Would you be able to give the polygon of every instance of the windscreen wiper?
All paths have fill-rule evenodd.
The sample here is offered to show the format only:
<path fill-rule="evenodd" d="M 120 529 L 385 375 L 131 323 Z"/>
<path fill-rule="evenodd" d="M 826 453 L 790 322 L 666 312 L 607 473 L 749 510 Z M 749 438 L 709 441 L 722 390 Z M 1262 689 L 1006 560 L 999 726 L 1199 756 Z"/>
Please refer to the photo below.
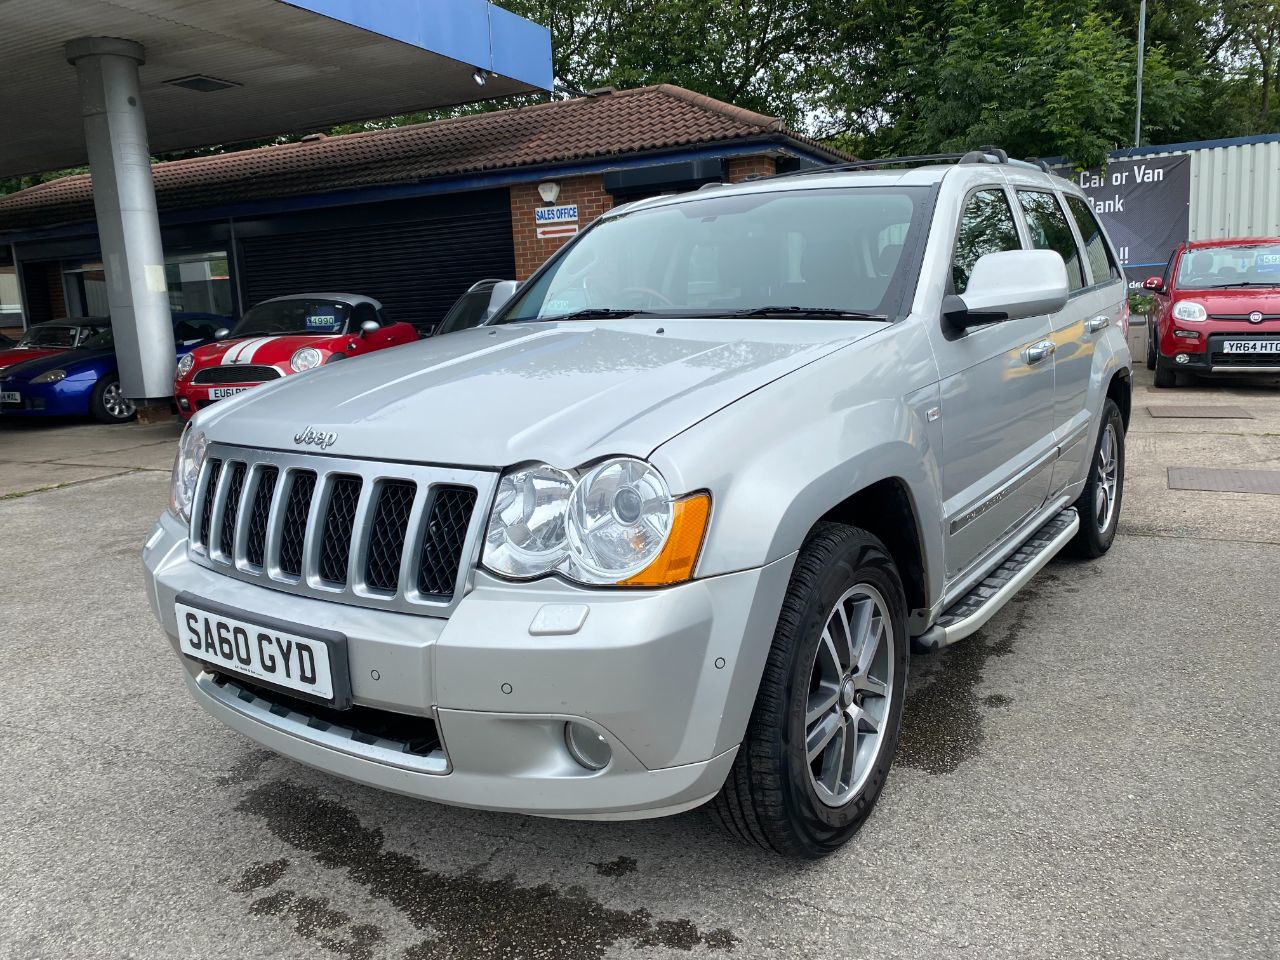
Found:
<path fill-rule="evenodd" d="M 638 309 L 596 308 L 587 308 L 562 314 L 514 318 L 507 322 L 550 322 L 601 319 L 615 319 L 631 317 L 639 315 L 646 315 L 646 311 Z"/>
<path fill-rule="evenodd" d="M 825 317 L 882 321 L 888 321 L 889 317 L 883 314 L 834 308 L 790 306 L 763 306 L 754 308 L 725 312 L 722 316 L 739 317 L 800 316 L 825 318 Z"/>
<path fill-rule="evenodd" d="M 1226 288 L 1255 286 L 1264 287 L 1275 287 L 1280 286 L 1280 279 L 1276 282 L 1252 281 L 1240 281 L 1228 283 L 1211 285 L 1210 289 L 1222 289 Z"/>

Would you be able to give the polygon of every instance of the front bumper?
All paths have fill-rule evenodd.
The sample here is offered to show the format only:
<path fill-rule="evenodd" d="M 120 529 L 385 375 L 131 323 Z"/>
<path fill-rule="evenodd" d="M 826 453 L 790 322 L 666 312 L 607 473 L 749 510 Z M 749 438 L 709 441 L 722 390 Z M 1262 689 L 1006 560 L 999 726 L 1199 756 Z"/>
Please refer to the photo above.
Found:
<path fill-rule="evenodd" d="M 88 412 L 93 389 L 97 381 L 93 379 L 68 378 L 57 382 L 40 384 L 10 380 L 0 380 L 0 394 L 18 393 L 19 401 L 0 402 L 0 414 L 20 416 L 69 416 L 82 415 Z"/>
<path fill-rule="evenodd" d="M 265 381 L 213 386 L 209 385 L 198 385 L 187 382 L 179 382 L 175 384 L 175 405 L 181 418 L 189 420 L 198 411 L 221 400 L 261 385 Z"/>
<path fill-rule="evenodd" d="M 180 655 L 189 688 L 200 705 L 236 730 L 293 759 L 359 782 L 444 803 L 549 816 L 618 819 L 666 815 L 697 806 L 719 791 L 745 731 L 794 557 L 756 568 L 658 591 L 586 590 L 552 580 L 512 585 L 480 573 L 448 619 L 345 605 L 276 591 L 211 572 L 187 559 L 186 527 L 166 512 L 143 550 L 150 602 L 173 647 L 178 650 L 174 598 L 183 592 L 254 615 L 345 633 L 355 705 L 435 720 L 442 747 L 438 757 L 399 759 L 379 746 L 308 727 L 306 719 L 227 692 L 200 663 Z M 564 744 L 565 721 L 583 721 L 605 736 L 614 752 L 607 768 L 594 772 L 575 763 Z M 537 618 L 544 609 L 574 615 Z"/>
<path fill-rule="evenodd" d="M 1202 376 L 1280 375 L 1280 353 L 1228 353 L 1225 349 L 1225 340 L 1263 340 L 1272 341 L 1280 339 L 1280 330 L 1272 326 L 1261 328 L 1250 325 L 1244 330 L 1224 329 L 1210 322 L 1205 325 L 1181 323 L 1169 330 L 1159 343 L 1159 353 L 1173 369 Z M 1176 331 L 1199 334 L 1195 340 L 1177 336 Z M 1176 361 L 1179 356 L 1186 358 L 1181 362 Z"/>

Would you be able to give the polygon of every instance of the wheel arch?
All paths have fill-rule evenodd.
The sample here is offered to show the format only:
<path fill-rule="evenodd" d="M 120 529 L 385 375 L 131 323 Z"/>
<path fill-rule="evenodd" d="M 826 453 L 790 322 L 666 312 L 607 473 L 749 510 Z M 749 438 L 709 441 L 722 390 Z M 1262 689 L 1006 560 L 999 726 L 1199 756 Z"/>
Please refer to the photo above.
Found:
<path fill-rule="evenodd" d="M 832 522 L 863 529 L 875 536 L 884 544 L 898 569 L 903 585 L 909 611 L 929 608 L 928 593 L 927 564 L 918 514 L 909 486 L 904 479 L 894 476 L 874 482 L 849 496 L 822 515 L 811 529 L 810 536 L 821 522 Z"/>
<path fill-rule="evenodd" d="M 1112 377 L 1108 384 L 1106 396 L 1114 401 L 1120 410 L 1123 424 L 1127 432 L 1130 421 L 1132 398 L 1132 385 L 1130 373 L 1127 369 L 1119 369 Z"/>

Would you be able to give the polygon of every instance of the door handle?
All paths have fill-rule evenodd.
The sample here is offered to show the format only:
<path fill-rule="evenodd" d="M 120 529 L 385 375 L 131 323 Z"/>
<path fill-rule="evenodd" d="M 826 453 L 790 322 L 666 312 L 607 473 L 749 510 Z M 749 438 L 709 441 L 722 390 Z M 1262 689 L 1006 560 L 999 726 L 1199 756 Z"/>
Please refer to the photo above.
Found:
<path fill-rule="evenodd" d="M 1095 333 L 1109 326 L 1110 322 L 1110 318 L 1104 315 L 1100 315 L 1085 321 L 1085 331 L 1088 333 Z"/>
<path fill-rule="evenodd" d="M 1056 346 L 1052 340 L 1043 340 L 1032 344 L 1025 348 L 1023 355 L 1024 361 L 1029 365 L 1034 365 L 1043 361 L 1055 352 Z"/>

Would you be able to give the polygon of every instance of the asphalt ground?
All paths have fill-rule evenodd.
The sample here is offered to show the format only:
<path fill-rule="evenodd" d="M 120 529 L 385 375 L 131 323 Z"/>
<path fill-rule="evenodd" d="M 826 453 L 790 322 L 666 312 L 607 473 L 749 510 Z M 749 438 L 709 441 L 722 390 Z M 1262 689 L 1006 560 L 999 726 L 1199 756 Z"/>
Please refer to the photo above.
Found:
<path fill-rule="evenodd" d="M 0 426 L 0 958 L 557 958 L 1133 958 L 1280 957 L 1279 651 L 1280 496 L 1167 490 L 1169 465 L 1280 469 L 1280 388 L 1207 386 L 1154 392 L 1143 370 L 1135 396 L 1121 537 L 1103 560 L 1088 564 L 1057 559 L 979 634 L 940 654 L 914 657 L 899 758 L 875 814 L 850 846 L 819 864 L 785 862 L 725 839 L 701 812 L 646 823 L 574 823 L 444 808 L 347 783 L 260 750 L 195 707 L 143 598 L 140 544 L 165 503 L 175 427 Z M 1173 403 L 1242 405 L 1254 419 L 1152 419 L 1146 406 Z"/>

